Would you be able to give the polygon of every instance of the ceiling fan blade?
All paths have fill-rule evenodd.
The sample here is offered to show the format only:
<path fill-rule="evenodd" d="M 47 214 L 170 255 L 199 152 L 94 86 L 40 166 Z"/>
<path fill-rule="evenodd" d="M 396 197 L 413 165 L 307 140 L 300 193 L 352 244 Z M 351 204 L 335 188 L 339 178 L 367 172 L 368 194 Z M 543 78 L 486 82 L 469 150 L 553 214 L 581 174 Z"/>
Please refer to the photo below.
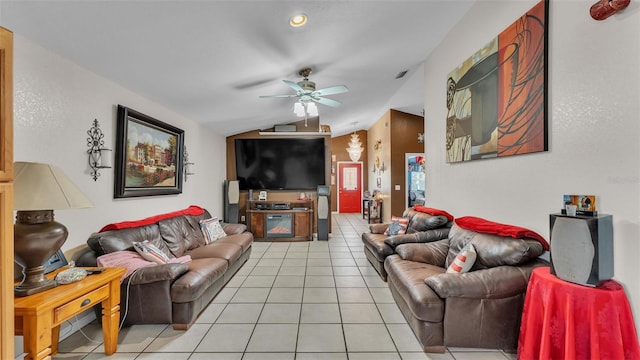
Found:
<path fill-rule="evenodd" d="M 338 94 L 348 92 L 348 88 L 347 87 L 343 85 L 338 85 L 340 86 L 335 86 L 317 90 L 312 93 L 312 95 L 317 96 L 324 96 Z"/>
<path fill-rule="evenodd" d="M 305 90 L 296 83 L 292 81 L 287 80 L 283 80 L 283 82 L 289 86 L 297 92 L 301 94 L 305 94 Z"/>
<path fill-rule="evenodd" d="M 296 97 L 299 95 L 295 94 L 290 94 L 286 95 L 270 95 L 258 96 L 261 98 L 287 98 Z"/>
<path fill-rule="evenodd" d="M 337 107 L 341 105 L 341 102 L 327 98 L 319 97 L 311 97 L 312 100 L 321 104 L 333 107 Z"/>

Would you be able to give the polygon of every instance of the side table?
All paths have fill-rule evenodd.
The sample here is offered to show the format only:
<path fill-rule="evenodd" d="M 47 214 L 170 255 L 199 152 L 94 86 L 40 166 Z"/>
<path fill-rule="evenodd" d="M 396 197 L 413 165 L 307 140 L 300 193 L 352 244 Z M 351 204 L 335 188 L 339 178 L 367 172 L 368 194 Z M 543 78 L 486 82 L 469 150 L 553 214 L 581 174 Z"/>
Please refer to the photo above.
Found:
<path fill-rule="evenodd" d="M 60 327 L 62 323 L 97 304 L 102 303 L 102 325 L 104 341 L 105 354 L 110 355 L 116 351 L 117 347 L 120 313 L 120 278 L 125 272 L 125 268 L 106 268 L 101 274 L 89 275 L 83 280 L 71 284 L 59 285 L 52 289 L 28 296 L 15 298 L 14 303 L 15 334 L 24 336 L 24 352 L 27 353 L 26 359 L 32 360 L 49 359 L 57 353 Z M 58 271 L 47 276 L 54 276 Z"/>
<path fill-rule="evenodd" d="M 518 350 L 518 358 L 527 360 L 538 359 L 640 359 L 640 348 L 632 314 L 624 289 L 620 284 L 612 280 L 607 280 L 597 287 L 589 287 L 564 281 L 551 274 L 549 267 L 541 267 L 533 270 L 527 289 L 520 331 Z"/>
<path fill-rule="evenodd" d="M 363 219 L 366 219 L 369 224 L 370 224 L 372 220 L 382 223 L 382 204 L 383 206 L 382 200 L 371 198 L 363 198 L 363 204 L 362 211 Z M 377 216 L 371 217 L 371 210 L 374 205 L 377 210 Z"/>

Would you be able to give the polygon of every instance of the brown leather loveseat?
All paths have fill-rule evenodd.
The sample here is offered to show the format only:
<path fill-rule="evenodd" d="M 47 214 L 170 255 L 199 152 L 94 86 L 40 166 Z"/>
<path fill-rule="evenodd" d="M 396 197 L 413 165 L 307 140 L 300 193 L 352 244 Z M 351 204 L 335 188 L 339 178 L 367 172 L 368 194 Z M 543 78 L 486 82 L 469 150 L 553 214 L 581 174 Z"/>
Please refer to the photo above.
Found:
<path fill-rule="evenodd" d="M 378 224 L 371 224 L 369 227 L 371 231 L 362 233 L 362 240 L 364 244 L 364 253 L 371 264 L 379 274 L 383 280 L 387 281 L 387 273 L 384 268 L 384 262 L 387 256 L 395 254 L 395 247 L 401 244 L 408 243 L 420 243 L 436 241 L 447 237 L 449 230 L 450 223 L 448 218 L 443 215 L 431 215 L 427 213 L 408 208 L 404 212 L 402 217 L 408 219 L 408 223 L 406 233 L 401 235 L 385 235 L 384 232 L 389 227 L 390 223 Z"/>
<path fill-rule="evenodd" d="M 464 347 L 502 349 L 508 352 L 516 352 L 519 329 L 526 289 L 531 272 L 536 267 L 549 265 L 546 261 L 538 258 L 548 247 L 546 241 L 527 237 L 519 238 L 477 232 L 463 228 L 454 222 L 447 239 L 426 243 L 402 244 L 395 248 L 396 254 L 387 257 L 384 266 L 388 274 L 388 284 L 394 300 L 426 352 L 444 352 L 446 347 Z M 463 273 L 447 273 L 447 268 L 470 242 L 478 255 L 469 272 Z"/>
<path fill-rule="evenodd" d="M 88 249 L 74 256 L 77 264 L 81 266 L 96 266 L 98 256 L 119 251 L 134 251 L 133 242 L 141 242 L 148 240 L 170 258 L 179 258 L 187 255 L 191 256 L 191 261 L 184 263 L 169 263 L 139 268 L 121 282 L 121 317 L 125 317 L 124 324 L 138 324 L 171 323 L 174 329 L 184 330 L 194 323 L 200 313 L 249 258 L 254 237 L 243 224 L 222 224 L 224 231 L 227 235 L 207 245 L 199 221 L 211 218 L 210 213 L 202 208 L 191 206 L 201 210 L 199 215 L 186 214 L 167 217 L 160 215 L 158 221 L 152 222 L 141 220 L 142 225 L 104 231 L 92 234 L 88 240 Z"/>

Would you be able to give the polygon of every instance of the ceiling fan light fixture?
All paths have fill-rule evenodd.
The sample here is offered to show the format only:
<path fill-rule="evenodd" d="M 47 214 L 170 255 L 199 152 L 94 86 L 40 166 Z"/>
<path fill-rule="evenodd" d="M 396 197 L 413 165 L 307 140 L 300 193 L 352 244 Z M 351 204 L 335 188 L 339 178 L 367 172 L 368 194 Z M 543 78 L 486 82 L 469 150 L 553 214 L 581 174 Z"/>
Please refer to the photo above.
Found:
<path fill-rule="evenodd" d="M 300 102 L 296 102 L 294 105 L 294 112 L 296 116 L 300 117 L 304 117 L 305 115 L 305 110 L 303 104 Z"/>
<path fill-rule="evenodd" d="M 313 102 L 299 101 L 294 104 L 294 111 L 295 115 L 299 117 L 314 117 L 319 115 L 318 110 L 316 104 Z"/>
<path fill-rule="evenodd" d="M 275 95 L 271 95 L 259 96 L 262 98 L 296 98 L 296 102 L 293 107 L 293 111 L 298 117 L 318 116 L 318 109 L 316 103 L 327 106 L 334 107 L 341 106 L 340 102 L 324 96 L 340 94 L 348 92 L 348 88 L 343 85 L 334 86 L 321 89 L 316 89 L 316 83 L 307 79 L 311 72 L 311 68 L 305 68 L 299 71 L 299 75 L 303 77 L 303 81 L 295 82 L 288 80 L 283 80 L 284 83 L 295 91 L 295 94 Z"/>
<path fill-rule="evenodd" d="M 295 27 L 299 27 L 304 26 L 307 22 L 308 18 L 306 14 L 301 13 L 293 16 L 289 19 L 289 22 L 290 26 Z"/>
<path fill-rule="evenodd" d="M 312 102 L 308 102 L 310 103 L 307 103 L 307 112 L 309 116 L 313 117 L 318 116 L 318 110 L 316 104 Z"/>

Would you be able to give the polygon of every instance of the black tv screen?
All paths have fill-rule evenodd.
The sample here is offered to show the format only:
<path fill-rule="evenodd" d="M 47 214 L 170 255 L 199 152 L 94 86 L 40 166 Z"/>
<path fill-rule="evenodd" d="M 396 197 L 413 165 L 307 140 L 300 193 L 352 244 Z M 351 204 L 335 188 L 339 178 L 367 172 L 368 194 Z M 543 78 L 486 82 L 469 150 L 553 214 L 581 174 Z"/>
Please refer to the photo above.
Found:
<path fill-rule="evenodd" d="M 241 190 L 256 189 L 279 190 L 297 190 L 316 189 L 318 185 L 325 185 L 325 147 L 323 138 L 308 138 L 304 139 L 288 138 L 271 138 L 267 139 L 235 139 L 236 167 L 237 178 Z"/>

